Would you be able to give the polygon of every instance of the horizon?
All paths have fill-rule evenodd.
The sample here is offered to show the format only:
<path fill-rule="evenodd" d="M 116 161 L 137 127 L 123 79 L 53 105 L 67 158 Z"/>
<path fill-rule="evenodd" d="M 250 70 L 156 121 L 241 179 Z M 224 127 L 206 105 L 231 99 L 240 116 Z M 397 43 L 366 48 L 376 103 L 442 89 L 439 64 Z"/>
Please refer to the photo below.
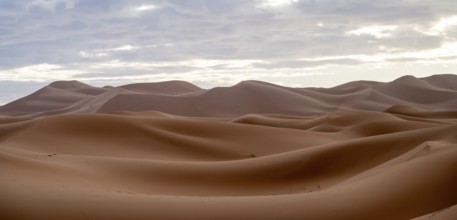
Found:
<path fill-rule="evenodd" d="M 385 81 L 367 80 L 362 79 L 349 81 L 329 86 L 307 86 L 303 87 L 299 86 L 297 87 L 278 84 L 271 82 L 264 81 L 260 80 L 253 80 L 249 79 L 240 81 L 232 84 L 220 85 L 215 85 L 210 87 L 206 87 L 198 85 L 188 81 L 180 80 L 152 81 L 154 82 L 132 82 L 121 84 L 123 83 L 113 84 L 115 85 L 101 83 L 97 84 L 93 84 L 78 80 L 74 79 L 68 80 L 59 80 L 48 82 L 44 82 L 40 84 L 36 84 L 37 88 L 32 87 L 27 90 L 23 90 L 25 94 L 21 95 L 16 94 L 17 98 L 6 102 L 1 102 L 5 96 L 0 97 L 0 107 L 21 98 L 29 95 L 35 92 L 56 82 L 73 82 L 71 81 L 82 83 L 94 87 L 102 88 L 107 87 L 117 87 L 134 84 L 147 83 L 157 83 L 170 82 L 174 81 L 191 83 L 191 84 L 203 89 L 208 90 L 219 87 L 223 87 L 225 88 L 232 87 L 242 82 L 251 81 L 267 82 L 275 85 L 288 87 L 293 88 L 321 88 L 330 89 L 334 87 L 340 86 L 348 83 L 362 81 L 367 81 L 376 82 L 389 83 L 404 77 L 410 76 L 414 77 L 418 79 L 423 79 L 434 76 L 455 75 L 457 74 L 444 73 L 440 74 L 429 75 L 421 77 L 418 77 L 414 75 L 403 75 L 393 79 Z M 3 88 L 0 88 L 1 93 Z M 9 88 L 5 89 L 8 90 Z"/>
<path fill-rule="evenodd" d="M 412 2 L 387 0 L 374 2 L 325 0 L 321 1 L 301 0 L 260 0 L 240 1 L 220 0 L 212 1 L 204 0 L 194 1 L 136 0 L 132 1 L 46 0 L 8 1 L 0 0 L 1 19 L 0 58 L 0 105 L 22 97 L 54 81 L 63 80 L 76 80 L 95 86 L 178 80 L 190 82 L 203 88 L 232 85 L 245 80 L 258 80 L 291 87 L 330 87 L 357 80 L 388 82 L 405 75 L 424 77 L 439 74 L 457 74 L 457 30 L 457 4 L 452 0 L 438 1 L 424 0 Z"/>

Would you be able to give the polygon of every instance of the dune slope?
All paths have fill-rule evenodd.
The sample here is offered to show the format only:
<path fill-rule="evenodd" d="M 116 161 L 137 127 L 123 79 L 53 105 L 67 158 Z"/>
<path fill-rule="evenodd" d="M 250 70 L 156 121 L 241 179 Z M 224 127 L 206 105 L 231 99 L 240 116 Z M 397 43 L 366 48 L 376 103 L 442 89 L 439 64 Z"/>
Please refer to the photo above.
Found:
<path fill-rule="evenodd" d="M 344 110 L 309 117 L 278 115 L 248 115 L 230 120 L 182 117 L 156 112 L 122 112 L 118 114 L 72 114 L 15 120 L 8 118 L 0 119 L 0 165 L 2 169 L 0 176 L 0 215 L 5 219 L 271 219 L 409 219 L 425 215 L 457 204 L 457 134 L 456 112 L 433 112 L 422 110 L 420 116 L 411 113 L 411 108 L 396 107 L 386 112 Z"/>

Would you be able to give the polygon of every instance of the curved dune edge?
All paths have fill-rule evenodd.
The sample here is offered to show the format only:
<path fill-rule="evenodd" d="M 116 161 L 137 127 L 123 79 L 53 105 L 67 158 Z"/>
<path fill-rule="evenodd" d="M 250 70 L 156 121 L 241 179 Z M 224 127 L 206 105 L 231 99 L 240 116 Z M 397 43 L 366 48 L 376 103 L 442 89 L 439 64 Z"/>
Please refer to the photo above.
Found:
<path fill-rule="evenodd" d="M 410 219 L 432 213 L 457 204 L 457 124 L 455 112 L 419 110 L 411 107 L 394 107 L 384 112 L 345 110 L 311 116 L 269 115 L 252 114 L 230 119 L 182 117 L 159 112 L 120 112 L 113 114 L 68 114 L 35 118 L 0 118 L 0 211 L 2 219 Z"/>

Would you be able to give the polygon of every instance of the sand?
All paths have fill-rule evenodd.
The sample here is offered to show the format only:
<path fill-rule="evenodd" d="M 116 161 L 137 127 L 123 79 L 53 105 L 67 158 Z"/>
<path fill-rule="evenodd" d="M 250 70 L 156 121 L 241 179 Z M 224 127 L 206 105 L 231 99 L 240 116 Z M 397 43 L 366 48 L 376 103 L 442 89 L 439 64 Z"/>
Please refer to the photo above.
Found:
<path fill-rule="evenodd" d="M 232 87 L 205 90 L 181 81 L 134 84 L 118 87 L 97 88 L 78 82 L 56 82 L 28 96 L 0 108 L 0 219 L 269 219 L 456 219 L 457 191 L 457 101 L 457 75 L 437 75 L 421 79 L 406 76 L 389 83 L 371 82 L 353 82 L 329 89 L 317 88 L 289 88 L 256 81 L 243 82 Z"/>
<path fill-rule="evenodd" d="M 249 114 L 273 114 L 303 116 L 310 116 L 322 113 L 343 110 L 361 110 L 382 111 L 392 106 L 399 105 L 411 106 L 426 110 L 457 110 L 457 75 L 444 74 L 423 78 L 416 78 L 412 76 L 405 76 L 388 83 L 361 81 L 352 82 L 332 88 L 290 88 L 258 81 L 245 81 L 230 87 L 220 87 L 207 90 L 198 87 L 187 82 L 179 81 L 172 81 L 156 83 L 146 83 L 130 84 L 125 86 L 96 88 L 77 81 L 63 81 L 55 82 L 30 95 L 0 107 L 0 115 L 37 117 L 61 114 L 86 113 L 109 113 L 123 111 L 157 111 L 180 116 L 232 118 L 239 117 Z"/>

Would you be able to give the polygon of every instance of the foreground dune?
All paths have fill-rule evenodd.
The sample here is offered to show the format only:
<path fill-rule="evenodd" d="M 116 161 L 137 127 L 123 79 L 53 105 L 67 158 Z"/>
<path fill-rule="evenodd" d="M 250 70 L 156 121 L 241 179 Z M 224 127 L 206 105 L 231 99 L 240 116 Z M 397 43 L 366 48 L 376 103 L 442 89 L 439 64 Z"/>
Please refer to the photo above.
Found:
<path fill-rule="evenodd" d="M 457 77 L 453 75 L 439 75 L 420 79 L 408 76 L 386 83 L 361 81 L 349 83 L 329 89 L 315 88 L 289 88 L 256 81 L 243 82 L 232 87 L 204 90 L 189 83 L 177 81 L 97 88 L 76 81 L 56 82 L 28 96 L 0 107 L 0 219 L 76 219 L 282 219 L 440 219 L 457 219 Z"/>
<path fill-rule="evenodd" d="M 76 114 L 31 118 L 1 118 L 0 165 L 2 169 L 0 176 L 1 219 L 408 219 L 425 215 L 457 204 L 457 121 L 456 112 L 428 112 L 422 111 L 421 118 L 410 114 L 410 107 L 395 107 L 396 113 L 364 111 L 340 111 L 308 117 L 275 115 L 249 115 L 231 120 L 174 116 L 156 112 L 121 112 L 117 114 Z"/>

